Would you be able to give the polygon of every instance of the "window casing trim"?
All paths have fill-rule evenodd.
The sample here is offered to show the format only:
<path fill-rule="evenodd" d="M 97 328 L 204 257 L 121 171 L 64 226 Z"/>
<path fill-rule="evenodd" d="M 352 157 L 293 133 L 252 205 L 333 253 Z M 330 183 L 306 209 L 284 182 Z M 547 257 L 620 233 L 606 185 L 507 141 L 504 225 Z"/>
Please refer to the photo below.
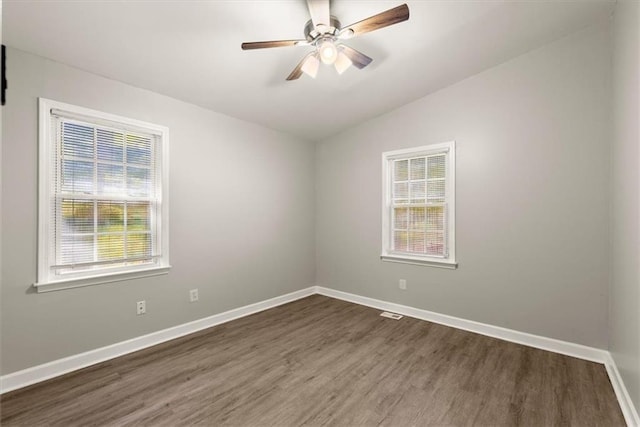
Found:
<path fill-rule="evenodd" d="M 453 269 L 457 268 L 456 256 L 455 231 L 455 141 L 446 142 L 411 148 L 382 152 L 382 251 L 380 257 L 382 261 L 387 261 L 418 265 L 439 267 Z M 445 233 L 447 233 L 448 247 L 448 257 L 432 256 L 392 251 L 391 246 L 392 233 L 391 224 L 391 196 L 392 170 L 391 163 L 395 160 L 423 156 L 436 155 L 446 153 L 447 163 L 445 183 L 447 187 L 446 196 L 447 207 Z"/>
<path fill-rule="evenodd" d="M 169 264 L 167 266 L 159 267 L 156 266 L 143 268 L 142 266 L 138 269 L 119 272 L 110 272 L 107 274 L 97 274 L 91 277 L 69 278 L 62 280 L 55 280 L 44 283 L 33 284 L 38 293 L 48 292 L 66 289 L 96 285 L 156 276 L 167 275 L 171 267 Z"/>
<path fill-rule="evenodd" d="M 168 231 L 169 215 L 168 187 L 169 181 L 169 129 L 163 126 L 43 98 L 39 98 L 38 147 L 38 223 L 37 281 L 34 286 L 38 292 L 92 285 L 167 273 L 170 268 L 169 259 L 169 235 Z M 160 138 L 161 161 L 159 178 L 160 194 L 158 198 L 160 222 L 158 236 L 161 255 L 154 263 L 135 266 L 128 266 L 78 274 L 72 273 L 65 277 L 57 277 L 51 273 L 51 266 L 56 264 L 51 260 L 50 246 L 51 226 L 49 222 L 51 202 L 56 196 L 51 184 L 53 170 L 51 159 L 54 153 L 54 146 L 51 142 L 54 136 L 51 124 L 55 117 L 61 114 L 68 118 L 91 121 L 95 124 L 131 130 L 144 130 Z"/>

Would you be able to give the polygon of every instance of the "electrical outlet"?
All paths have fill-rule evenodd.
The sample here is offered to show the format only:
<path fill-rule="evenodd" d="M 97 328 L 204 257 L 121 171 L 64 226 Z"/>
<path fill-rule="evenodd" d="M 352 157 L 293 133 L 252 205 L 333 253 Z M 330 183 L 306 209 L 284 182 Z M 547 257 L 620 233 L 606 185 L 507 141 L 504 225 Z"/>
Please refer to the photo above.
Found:
<path fill-rule="evenodd" d="M 400 279 L 399 282 L 398 287 L 399 285 L 399 289 L 404 290 L 408 289 L 407 288 L 407 281 L 404 279 Z"/>
<path fill-rule="evenodd" d="M 146 313 L 146 302 L 144 299 L 143 301 L 139 301 L 136 303 L 136 307 L 137 315 L 142 315 Z"/>
<path fill-rule="evenodd" d="M 198 293 L 198 289 L 197 288 L 189 291 L 190 301 L 190 302 L 194 302 L 198 301 L 199 297 Z"/>

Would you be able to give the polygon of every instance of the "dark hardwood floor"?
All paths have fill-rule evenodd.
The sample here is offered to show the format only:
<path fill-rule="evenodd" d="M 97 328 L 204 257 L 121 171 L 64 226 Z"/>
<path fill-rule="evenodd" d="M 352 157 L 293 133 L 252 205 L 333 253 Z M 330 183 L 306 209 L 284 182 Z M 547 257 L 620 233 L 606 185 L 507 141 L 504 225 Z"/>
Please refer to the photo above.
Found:
<path fill-rule="evenodd" d="M 415 426 L 432 425 L 528 425 L 621 426 L 625 423 L 603 365 L 556 354 L 406 317 L 398 321 L 380 317 L 378 310 L 316 295 L 284 305 L 1 396 L 1 425 L 216 425 L 301 425 L 306 424 Z"/>

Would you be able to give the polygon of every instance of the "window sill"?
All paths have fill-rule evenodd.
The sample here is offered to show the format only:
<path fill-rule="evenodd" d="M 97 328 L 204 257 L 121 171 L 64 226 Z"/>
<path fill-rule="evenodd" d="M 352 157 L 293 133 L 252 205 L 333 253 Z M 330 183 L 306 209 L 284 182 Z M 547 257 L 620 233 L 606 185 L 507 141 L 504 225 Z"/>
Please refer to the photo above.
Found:
<path fill-rule="evenodd" d="M 126 272 L 99 275 L 88 277 L 58 280 L 46 282 L 38 282 L 33 285 L 38 293 L 54 291 L 114 282 L 124 281 L 141 278 L 150 277 L 168 274 L 171 266 L 164 266 L 162 267 L 155 267 Z"/>
<path fill-rule="evenodd" d="M 427 259 L 402 255 L 384 255 L 384 254 L 380 256 L 381 261 L 416 265 L 433 267 L 449 269 L 456 269 L 458 264 L 454 261 L 448 260 Z"/>

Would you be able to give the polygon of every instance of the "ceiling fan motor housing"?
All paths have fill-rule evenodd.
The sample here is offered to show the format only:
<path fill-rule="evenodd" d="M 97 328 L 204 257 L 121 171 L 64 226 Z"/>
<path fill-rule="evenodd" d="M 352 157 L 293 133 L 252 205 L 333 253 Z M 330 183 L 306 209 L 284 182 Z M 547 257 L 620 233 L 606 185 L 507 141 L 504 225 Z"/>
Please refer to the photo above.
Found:
<path fill-rule="evenodd" d="M 314 25 L 311 19 L 306 24 L 304 28 L 304 33 L 306 40 L 310 43 L 317 41 L 319 37 L 327 36 L 335 38 L 341 29 L 341 25 L 339 20 L 335 16 L 331 15 L 330 18 L 330 26 L 328 27 L 318 29 Z M 322 33 L 320 30 L 324 30 Z"/>

